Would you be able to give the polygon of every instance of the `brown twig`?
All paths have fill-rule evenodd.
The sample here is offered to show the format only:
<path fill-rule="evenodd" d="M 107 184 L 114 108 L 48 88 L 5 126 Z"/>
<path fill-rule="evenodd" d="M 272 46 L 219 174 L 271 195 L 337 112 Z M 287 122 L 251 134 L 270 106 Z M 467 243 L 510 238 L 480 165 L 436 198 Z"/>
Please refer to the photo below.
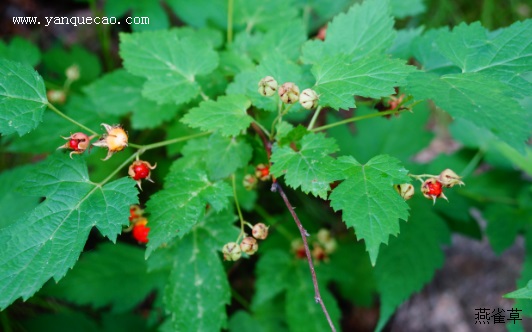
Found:
<path fill-rule="evenodd" d="M 317 278 L 309 247 L 307 242 L 308 232 L 304 228 L 282 188 L 278 182 L 272 182 L 271 192 L 278 192 L 282 198 L 285 204 L 289 210 L 296 224 L 299 229 L 303 242 L 308 263 L 312 277 L 315 293 L 314 297 L 316 302 L 320 304 L 329 324 L 332 331 L 336 332 L 336 330 L 323 301 L 320 294 Z"/>

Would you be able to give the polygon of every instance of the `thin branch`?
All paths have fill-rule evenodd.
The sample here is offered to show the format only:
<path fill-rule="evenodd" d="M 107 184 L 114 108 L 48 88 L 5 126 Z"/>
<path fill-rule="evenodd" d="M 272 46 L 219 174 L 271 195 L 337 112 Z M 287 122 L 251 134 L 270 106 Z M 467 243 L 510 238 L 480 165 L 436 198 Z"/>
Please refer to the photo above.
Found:
<path fill-rule="evenodd" d="M 320 304 L 323 311 L 330 326 L 332 332 L 336 332 L 336 330 L 320 294 L 317 278 L 309 247 L 307 242 L 308 232 L 304 228 L 282 188 L 278 182 L 272 183 L 271 191 L 279 193 L 292 216 L 300 232 L 303 242 L 307 259 L 312 277 L 314 287 L 315 295 L 314 297 L 316 302 Z"/>
<path fill-rule="evenodd" d="M 95 131 L 78 122 L 72 118 L 68 116 L 55 107 L 53 104 L 49 103 L 47 105 L 50 110 L 51 110 L 66 120 L 76 125 L 86 131 L 94 135 L 100 135 Z"/>
<path fill-rule="evenodd" d="M 405 109 L 401 110 L 392 110 L 381 112 L 377 112 L 351 118 L 333 123 L 319 127 L 314 128 L 309 131 L 313 131 L 312 132 L 320 131 L 338 126 L 348 123 L 354 122 L 362 120 L 376 117 L 380 117 L 388 115 L 400 114 L 406 112 L 411 112 L 411 110 L 409 109 Z"/>
<path fill-rule="evenodd" d="M 311 120 L 307 128 L 307 130 L 312 130 L 319 115 L 322 109 L 322 108 L 320 105 L 315 111 Z"/>

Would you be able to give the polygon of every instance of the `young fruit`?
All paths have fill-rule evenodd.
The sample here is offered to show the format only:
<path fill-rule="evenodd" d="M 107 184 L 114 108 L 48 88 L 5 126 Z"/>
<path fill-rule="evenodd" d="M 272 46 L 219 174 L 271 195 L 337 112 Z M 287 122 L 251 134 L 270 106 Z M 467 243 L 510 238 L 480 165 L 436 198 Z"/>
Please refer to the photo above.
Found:
<path fill-rule="evenodd" d="M 437 178 L 430 178 L 426 180 L 425 180 L 423 184 L 422 185 L 421 190 L 424 196 L 428 199 L 432 199 L 435 205 L 435 203 L 437 198 L 443 198 L 447 200 L 448 200 L 446 196 L 443 193 L 442 188 L 442 184 L 443 183 L 439 182 Z"/>
<path fill-rule="evenodd" d="M 149 227 L 146 227 L 146 224 L 142 222 L 138 223 L 136 223 L 134 227 L 132 232 L 133 236 L 138 242 L 143 243 L 147 243 L 148 241 L 148 236 L 150 229 Z M 146 218 L 141 218 L 144 219 Z"/>
<path fill-rule="evenodd" d="M 258 164 L 255 169 L 255 173 L 256 177 L 262 181 L 265 181 L 270 179 L 269 167 L 263 164 Z"/>
<path fill-rule="evenodd" d="M 461 177 L 456 174 L 455 172 L 450 169 L 444 169 L 446 170 L 442 171 L 438 177 L 438 181 L 441 182 L 442 185 L 447 188 L 451 188 L 455 185 L 465 185 L 463 181 L 461 181 Z"/>
<path fill-rule="evenodd" d="M 308 109 L 308 110 L 316 108 L 318 104 L 319 98 L 318 94 L 313 90 L 311 89 L 306 89 L 301 92 L 300 98 L 299 96 L 299 101 L 303 108 Z"/>
<path fill-rule="evenodd" d="M 131 205 L 130 208 L 130 213 L 129 220 L 132 224 L 133 223 L 138 219 L 141 218 L 143 214 L 143 210 L 141 209 L 139 205 Z"/>
<path fill-rule="evenodd" d="M 292 104 L 298 101 L 299 99 L 299 94 L 300 92 L 298 86 L 291 82 L 286 82 L 279 88 L 278 93 L 279 95 L 281 100 L 286 104 Z"/>
<path fill-rule="evenodd" d="M 326 254 L 330 254 L 336 251 L 337 246 L 337 242 L 336 241 L 332 236 L 330 231 L 326 229 L 320 229 L 318 232 L 317 237 L 318 241 L 323 248 Z"/>
<path fill-rule="evenodd" d="M 116 152 L 122 151 L 126 147 L 128 146 L 128 136 L 122 127 L 118 125 L 112 126 L 102 123 L 107 133 L 102 136 L 99 141 L 93 144 L 95 146 L 108 148 L 108 152 L 107 156 L 103 160 L 107 160 Z"/>
<path fill-rule="evenodd" d="M 65 70 L 65 75 L 69 81 L 75 81 L 79 79 L 80 77 L 80 70 L 78 65 L 74 64 L 75 65 L 72 65 Z"/>
<path fill-rule="evenodd" d="M 72 150 L 70 153 L 70 157 L 71 159 L 73 154 L 82 154 L 90 145 L 90 141 L 94 136 L 89 137 L 84 133 L 79 132 L 73 134 L 68 137 L 61 137 L 67 141 L 65 144 L 57 148 L 60 149 L 68 149 Z"/>
<path fill-rule="evenodd" d="M 226 244 L 225 244 L 222 250 L 224 258 L 224 260 L 231 261 L 235 261 L 239 259 L 240 259 L 242 251 L 241 250 L 240 246 L 235 242 L 230 242 Z"/>
<path fill-rule="evenodd" d="M 268 227 L 263 223 L 259 223 L 255 225 L 254 225 L 252 229 L 252 234 L 254 238 L 262 240 L 266 239 L 268 235 Z"/>
<path fill-rule="evenodd" d="M 258 249 L 258 244 L 256 239 L 252 237 L 245 237 L 240 244 L 241 251 L 249 255 L 253 255 Z"/>
<path fill-rule="evenodd" d="M 408 200 L 412 198 L 415 192 L 414 186 L 412 184 L 406 183 L 407 184 L 402 184 L 394 185 L 394 189 L 398 192 L 398 194 L 406 200 Z"/>
<path fill-rule="evenodd" d="M 243 185 L 245 189 L 249 191 L 255 189 L 255 188 L 257 184 L 257 179 L 254 175 L 248 174 L 247 173 L 244 177 L 243 181 Z"/>
<path fill-rule="evenodd" d="M 268 97 L 274 95 L 277 90 L 278 86 L 277 82 L 274 78 L 270 76 L 266 76 L 259 81 L 258 86 L 258 92 L 262 95 Z"/>
<path fill-rule="evenodd" d="M 47 99 L 52 103 L 63 104 L 66 100 L 66 95 L 64 91 L 60 90 L 48 90 L 47 93 Z"/>
<path fill-rule="evenodd" d="M 157 167 L 157 164 L 152 166 L 149 162 L 138 160 L 131 164 L 128 170 L 129 176 L 135 180 L 141 190 L 141 180 L 144 179 L 153 182 L 150 177 L 151 175 L 151 171 Z"/>

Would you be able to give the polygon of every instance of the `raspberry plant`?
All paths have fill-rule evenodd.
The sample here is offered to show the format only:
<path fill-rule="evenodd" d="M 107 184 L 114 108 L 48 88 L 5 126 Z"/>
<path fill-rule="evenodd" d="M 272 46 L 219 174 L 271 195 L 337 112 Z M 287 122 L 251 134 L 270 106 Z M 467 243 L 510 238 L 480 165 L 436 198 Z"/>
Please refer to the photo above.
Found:
<path fill-rule="evenodd" d="M 44 309 L 72 316 L 67 306 L 90 305 L 96 311 L 109 306 L 114 313 L 143 311 L 149 319 L 128 318 L 139 326 L 179 331 L 210 331 L 261 328 L 266 331 L 312 331 L 341 330 L 340 297 L 358 306 L 374 306 L 378 294 L 381 312 L 375 330 L 382 330 L 398 306 L 428 283 L 444 261 L 442 246 L 449 244 L 453 232 L 480 238 L 484 232 L 498 254 L 514 243 L 517 234 L 526 236 L 527 259 L 516 291 L 509 294 L 526 315 L 532 315 L 530 287 L 532 203 L 530 135 L 530 101 L 532 65 L 532 20 L 524 20 L 491 32 L 478 22 L 460 24 L 450 29 L 396 28 L 395 21 L 424 11 L 419 0 L 402 6 L 399 1 L 367 0 L 361 3 L 317 1 L 168 1 L 169 7 L 185 25 L 171 28 L 163 8 L 156 4 L 131 5 L 130 10 L 159 17 L 157 24 L 119 33 L 118 53 L 123 67 L 113 67 L 113 54 L 101 48 L 106 70 L 103 75 L 98 57 L 79 46 L 41 50 L 19 36 L 0 44 L 0 129 L 6 169 L 0 174 L 0 306 L 4 323 L 24 305 L 18 298 L 35 305 L 60 302 Z M 449 136 L 461 145 L 450 154 L 442 154 L 422 163 L 419 152 Z M 123 16 L 128 7 L 120 1 L 106 1 L 105 14 Z M 488 223 L 484 231 L 469 210 L 479 211 Z M 80 312 L 77 321 L 102 327 Z"/>

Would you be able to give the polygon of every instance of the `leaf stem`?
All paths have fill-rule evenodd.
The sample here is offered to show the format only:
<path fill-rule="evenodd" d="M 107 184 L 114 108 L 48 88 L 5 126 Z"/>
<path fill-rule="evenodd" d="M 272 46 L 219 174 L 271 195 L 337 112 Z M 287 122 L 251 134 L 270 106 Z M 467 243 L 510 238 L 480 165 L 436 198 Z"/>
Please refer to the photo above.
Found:
<path fill-rule="evenodd" d="M 322 109 L 322 106 L 318 106 L 318 107 L 315 111 L 311 120 L 307 128 L 308 131 L 312 130 L 319 115 Z"/>
<path fill-rule="evenodd" d="M 480 162 L 484 155 L 485 151 L 481 149 L 477 151 L 477 152 L 473 157 L 465 168 L 460 173 L 463 179 L 464 178 L 468 176 L 473 172 Z"/>
<path fill-rule="evenodd" d="M 52 104 L 48 102 L 47 107 L 61 117 L 70 122 L 78 126 L 91 134 L 99 136 L 99 134 L 91 129 L 73 119 L 62 112 L 58 109 Z"/>
<path fill-rule="evenodd" d="M 312 132 L 320 131 L 328 129 L 348 123 L 354 122 L 362 120 L 376 117 L 380 117 L 388 115 L 396 114 L 400 114 L 411 110 L 409 109 L 406 109 L 402 110 L 391 110 L 382 112 L 378 112 L 364 115 L 350 118 L 345 120 L 340 121 L 330 124 L 311 129 Z"/>
<path fill-rule="evenodd" d="M 230 44 L 232 43 L 233 35 L 233 0 L 228 0 L 228 4 L 227 29 L 227 43 Z"/>
<path fill-rule="evenodd" d="M 150 144 L 146 145 L 139 145 L 131 143 L 129 143 L 129 146 L 137 149 L 146 151 L 149 150 L 177 143 L 204 136 L 211 134 L 211 132 L 204 132 L 202 133 L 194 134 L 182 137 L 180 137 L 163 141 Z"/>
<path fill-rule="evenodd" d="M 122 168 L 131 163 L 131 161 L 135 159 L 136 157 L 144 152 L 145 151 L 141 149 L 136 152 L 130 156 L 121 164 L 108 176 L 102 181 L 97 185 L 100 186 L 100 187 L 104 185 L 114 177 Z"/>
<path fill-rule="evenodd" d="M 278 182 L 273 182 L 271 189 L 272 192 L 278 192 L 292 216 L 300 232 L 303 242 L 307 259 L 312 277 L 314 288 L 315 293 L 314 297 L 316 302 L 320 304 L 323 311 L 330 326 L 332 332 L 336 332 L 336 329 L 333 323 L 322 299 L 320 293 L 316 274 L 307 240 L 308 232 L 304 228 L 282 188 Z"/>
<path fill-rule="evenodd" d="M 245 233 L 244 230 L 244 226 L 246 222 L 244 221 L 243 217 L 239 203 L 237 194 L 236 189 L 236 184 L 235 175 L 233 172 L 232 176 L 232 180 L 233 192 L 235 203 L 238 213 L 240 221 L 240 233 L 236 241 L 238 244 L 238 242 L 242 236 L 243 237 Z"/>

